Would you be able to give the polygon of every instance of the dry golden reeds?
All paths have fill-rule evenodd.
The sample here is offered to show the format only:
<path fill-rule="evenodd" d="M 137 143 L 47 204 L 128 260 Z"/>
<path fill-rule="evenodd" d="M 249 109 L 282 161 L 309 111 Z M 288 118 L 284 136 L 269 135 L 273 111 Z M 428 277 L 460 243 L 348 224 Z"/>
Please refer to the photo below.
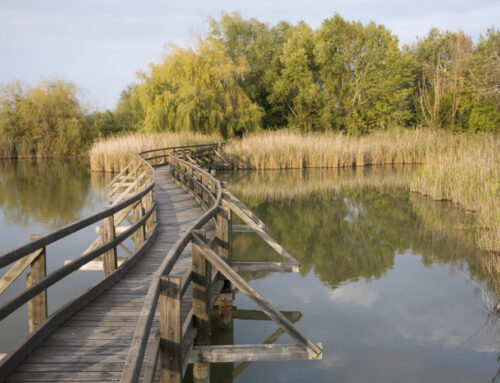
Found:
<path fill-rule="evenodd" d="M 441 145 L 446 145 L 445 133 L 426 130 L 398 130 L 390 131 L 376 132 L 367 136 L 355 137 L 336 133 L 306 134 L 283 131 L 251 135 L 240 140 L 234 140 L 229 143 L 226 149 L 226 154 L 231 162 L 239 169 L 280 169 L 326 167 L 331 168 L 360 166 L 380 164 L 412 164 L 425 162 L 427 150 L 434 150 Z"/>
<path fill-rule="evenodd" d="M 145 150 L 166 147 L 208 143 L 223 141 L 218 135 L 204 135 L 190 132 L 176 133 L 167 132 L 169 133 L 137 133 L 113 137 L 101 140 L 94 143 L 90 151 L 90 162 L 92 171 L 118 172 L 126 166 L 132 158 L 135 158 L 136 154 Z"/>

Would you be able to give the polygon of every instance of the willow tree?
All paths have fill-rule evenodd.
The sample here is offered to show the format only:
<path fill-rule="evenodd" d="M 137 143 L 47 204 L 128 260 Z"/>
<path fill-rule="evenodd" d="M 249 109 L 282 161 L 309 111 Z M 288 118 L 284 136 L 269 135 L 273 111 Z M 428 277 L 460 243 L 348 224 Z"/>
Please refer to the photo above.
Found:
<path fill-rule="evenodd" d="M 242 57 L 236 60 L 227 57 L 223 47 L 217 42 L 199 40 L 196 49 L 173 48 L 162 63 L 152 66 L 150 74 L 142 74 L 142 81 L 138 86 L 137 90 L 144 118 L 144 130 L 149 131 L 194 131 L 204 133 L 216 132 L 228 137 L 259 129 L 263 113 L 262 108 L 252 102 L 241 86 L 240 81 L 248 72 L 246 60 Z"/>
<path fill-rule="evenodd" d="M 343 130 L 352 133 L 363 133 L 378 128 L 387 128 L 404 124 L 409 117 L 408 105 L 413 83 L 411 58 L 399 49 L 397 37 L 384 27 L 371 22 L 365 26 L 358 22 L 347 22 L 338 15 L 325 20 L 315 34 L 315 59 L 318 66 L 326 103 L 322 111 L 323 124 L 328 128 Z"/>
<path fill-rule="evenodd" d="M 1 142 L 0 149 L 2 156 L 21 157 L 43 157 L 80 154 L 88 145 L 91 138 L 85 110 L 80 103 L 78 96 L 79 90 L 73 83 L 62 80 L 56 79 L 43 81 L 39 86 L 31 87 L 20 82 L 10 83 L 0 88 L 0 134 Z"/>

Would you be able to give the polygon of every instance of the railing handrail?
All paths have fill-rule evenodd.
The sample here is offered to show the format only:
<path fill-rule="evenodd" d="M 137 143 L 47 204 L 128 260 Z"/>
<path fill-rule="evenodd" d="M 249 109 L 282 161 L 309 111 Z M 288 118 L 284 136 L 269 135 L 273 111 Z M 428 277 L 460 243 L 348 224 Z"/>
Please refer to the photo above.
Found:
<path fill-rule="evenodd" d="M 152 181 L 146 188 L 138 192 L 132 196 L 114 206 L 107 208 L 100 212 L 92 215 L 70 224 L 60 229 L 41 237 L 40 238 L 0 255 L 0 269 L 18 260 L 42 247 L 44 247 L 75 232 L 102 220 L 103 219 L 112 215 L 139 200 L 154 188 L 154 172 L 152 166 L 146 161 L 143 162 L 149 167 L 152 173 Z"/>
<path fill-rule="evenodd" d="M 140 199 L 150 191 L 154 186 L 154 173 L 153 168 L 147 160 L 149 158 L 143 158 L 143 154 L 157 151 L 161 151 L 175 149 L 183 149 L 192 147 L 194 148 L 216 146 L 220 146 L 220 143 L 212 143 L 210 144 L 189 145 L 174 147 L 169 147 L 154 149 L 143 151 L 137 154 L 139 158 L 145 165 L 149 167 L 152 173 L 152 181 L 146 188 L 116 205 L 82 219 L 30 242 L 0 255 L 0 269 L 20 259 L 42 247 L 44 247 L 97 222 L 121 210 Z"/>
<path fill-rule="evenodd" d="M 99 221 L 104 221 L 101 229 L 105 229 L 106 220 L 111 223 L 111 237 L 98 239 L 82 254 L 63 266 L 46 275 L 7 301 L 0 305 L 0 321 L 27 302 L 37 297 L 51 286 L 89 262 L 100 256 L 107 257 L 110 251 L 115 251 L 110 255 L 114 261 L 114 266 L 109 263 L 105 266 L 103 261 L 104 278 L 47 317 L 46 312 L 42 323 L 20 344 L 13 349 L 0 363 L 0 381 L 4 378 L 51 332 L 60 325 L 75 312 L 85 306 L 86 302 L 96 297 L 103 288 L 107 288 L 120 279 L 122 275 L 134 265 L 137 261 L 139 253 L 144 253 L 150 245 L 157 232 L 157 225 L 155 221 L 156 205 L 154 201 L 155 172 L 152 165 L 157 165 L 159 161 L 149 162 L 142 152 L 137 154 L 139 160 L 139 164 L 132 173 L 136 172 L 140 167 L 145 166 L 145 172 L 141 169 L 141 176 L 137 178 L 136 187 L 141 189 L 128 198 L 127 193 L 135 190 L 130 186 L 121 195 L 125 200 L 120 201 L 121 197 L 117 198 L 112 206 L 106 208 L 102 211 L 73 223 L 8 252 L 0 256 L 0 269 L 27 256 L 40 249 Z M 116 246 L 139 231 L 141 227 L 144 232 L 143 242 L 138 241 L 136 245 L 136 252 L 132 255 L 118 268 L 116 261 Z M 117 234 L 114 222 L 116 213 L 125 212 L 130 213 L 130 208 L 134 209 L 142 203 L 142 210 L 127 229 Z M 204 148 L 219 147 L 221 144 L 186 145 L 181 149 L 196 148 L 200 149 L 200 159 L 206 156 Z M 222 197 L 221 187 L 217 180 L 210 175 L 206 174 L 210 181 L 217 185 L 217 197 L 219 204 Z M 208 211 L 198 222 L 201 226 L 211 218 Z M 173 265 L 162 263 L 164 270 L 171 270 Z M 151 181 L 147 185 L 143 185 L 144 174 L 149 174 L 145 182 Z M 167 150 L 170 148 L 163 148 L 146 151 L 150 152 Z M 176 158 L 188 166 L 192 166 L 189 162 Z M 165 157 L 165 163 L 168 154 L 164 153 L 161 157 Z M 212 210 L 217 211 L 215 203 Z M 175 147 L 171 147 L 176 155 Z M 199 171 L 204 172 L 200 167 Z"/>
<path fill-rule="evenodd" d="M 183 149 L 192 147 L 196 148 L 214 146 L 219 146 L 225 144 L 223 143 L 209 143 L 207 144 L 186 145 L 182 146 L 175 146 L 159 148 L 151 149 L 139 152 L 138 155 L 142 158 L 146 160 L 148 158 L 143 158 L 142 155 L 153 152 L 160 151 L 176 149 Z"/>
<path fill-rule="evenodd" d="M 160 277 L 169 274 L 173 268 L 183 250 L 190 243 L 192 230 L 200 229 L 204 225 L 216 215 L 221 204 L 222 200 L 222 187 L 220 181 L 214 177 L 204 169 L 192 163 L 176 157 L 174 157 L 169 154 L 165 154 L 164 156 L 182 163 L 186 166 L 196 170 L 212 181 L 216 188 L 216 197 L 213 205 L 188 229 L 184 233 L 176 242 L 167 255 L 162 263 L 152 277 L 152 281 L 144 302 L 135 332 L 130 346 L 129 351 L 122 374 L 121 382 L 134 382 L 138 380 L 145 354 L 147 344 L 159 298 L 160 290 Z M 148 153 L 167 150 L 171 148 L 162 148 L 145 151 Z M 220 144 L 210 144 L 214 146 Z M 139 153 L 142 156 L 144 152 Z"/>

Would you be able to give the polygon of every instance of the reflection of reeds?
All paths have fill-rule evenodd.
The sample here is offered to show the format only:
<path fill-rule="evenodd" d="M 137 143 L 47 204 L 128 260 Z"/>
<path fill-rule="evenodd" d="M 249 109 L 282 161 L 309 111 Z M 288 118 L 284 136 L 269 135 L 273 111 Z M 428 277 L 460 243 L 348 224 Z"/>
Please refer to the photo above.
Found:
<path fill-rule="evenodd" d="M 449 200 L 468 210 L 476 212 L 482 228 L 478 241 L 480 247 L 489 251 L 500 252 L 500 142 L 497 136 L 491 135 L 471 135 L 467 136 L 458 136 L 448 143 L 448 151 L 431 153 L 425 163 L 412 179 L 410 184 L 411 190 L 419 192 L 438 200 Z"/>
<path fill-rule="evenodd" d="M 412 172 L 413 166 L 396 165 L 394 166 L 375 166 L 358 168 L 312 169 L 296 169 L 283 171 L 279 170 L 273 171 L 255 171 L 231 173 L 226 173 L 225 177 L 229 178 L 228 188 L 237 195 L 246 199 L 255 198 L 262 200 L 286 200 L 301 197 L 305 197 L 317 193 L 361 186 L 408 186 L 408 177 Z"/>
<path fill-rule="evenodd" d="M 138 133 L 108 138 L 95 142 L 90 151 L 91 170 L 95 171 L 118 172 L 129 163 L 132 158 L 135 158 L 136 153 L 145 150 L 164 147 L 209 143 L 221 141 L 220 137 L 216 135 L 204 135 L 196 133 L 186 132 L 173 133 L 171 132 L 163 133 Z"/>
<path fill-rule="evenodd" d="M 494 320 L 498 319 L 500 313 L 499 309 L 500 287 L 500 257 L 484 252 L 475 250 L 477 235 L 481 235 L 481 228 L 477 221 L 477 217 L 466 213 L 461 209 L 451 209 L 448 203 L 438 203 L 418 194 L 410 194 L 410 200 L 413 210 L 423 223 L 422 228 L 433 243 L 446 241 L 446 251 L 436 253 L 433 259 L 427 259 L 424 255 L 424 262 L 431 262 L 436 261 L 445 262 L 457 268 L 462 275 L 474 285 L 476 289 L 481 295 L 483 303 L 483 308 L 488 314 L 489 319 Z"/>

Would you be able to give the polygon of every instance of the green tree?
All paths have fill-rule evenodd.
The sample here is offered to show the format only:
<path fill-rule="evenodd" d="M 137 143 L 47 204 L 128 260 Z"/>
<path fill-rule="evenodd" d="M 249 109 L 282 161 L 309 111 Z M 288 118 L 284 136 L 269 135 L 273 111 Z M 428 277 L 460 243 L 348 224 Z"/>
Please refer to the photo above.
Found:
<path fill-rule="evenodd" d="M 273 68 L 279 65 L 277 57 L 288 37 L 291 26 L 288 22 L 282 22 L 272 27 L 255 19 L 245 19 L 238 13 L 222 13 L 219 19 L 209 18 L 209 31 L 207 39 L 223 46 L 226 55 L 236 63 L 240 61 L 242 57 L 246 60 L 248 70 L 246 74 L 238 80 L 248 97 L 265 111 L 263 122 L 264 126 L 284 125 L 286 121 L 280 110 L 275 110 L 268 100 L 275 80 Z"/>
<path fill-rule="evenodd" d="M 259 129 L 264 111 L 250 100 L 240 84 L 241 80 L 248 74 L 246 59 L 242 57 L 235 61 L 227 57 L 223 46 L 216 42 L 199 40 L 196 49 L 185 49 L 174 47 L 163 63 L 152 65 L 151 74 L 142 74 L 137 91 L 144 117 L 144 130 L 149 131 L 178 131 L 187 130 L 205 133 L 219 132 L 225 137 L 230 137 Z"/>
<path fill-rule="evenodd" d="M 289 37 L 279 56 L 280 67 L 269 98 L 272 104 L 276 105 L 287 119 L 289 126 L 298 129 L 308 131 L 325 129 L 321 119 L 321 111 L 324 105 L 323 94 L 318 79 L 318 71 L 314 61 L 314 34 L 311 28 L 305 22 L 300 22 L 297 26 L 293 27 L 289 33 Z"/>
<path fill-rule="evenodd" d="M 467 64 L 467 70 L 466 81 L 467 87 L 462 96 L 460 108 L 460 127 L 462 130 L 475 131 L 492 131 L 500 129 L 500 32 L 490 28 L 485 36 L 481 36 L 479 42 L 475 48 L 471 58 Z"/>
<path fill-rule="evenodd" d="M 87 124 L 86 111 L 82 106 L 78 98 L 79 90 L 73 83 L 62 80 L 56 79 L 43 81 L 38 87 L 30 87 L 20 82 L 14 82 L 3 86 L 0 90 L 0 137 L 2 137 L 3 154 L 10 152 L 11 156 L 34 157 L 42 157 L 80 154 L 91 142 L 91 133 Z"/>
<path fill-rule="evenodd" d="M 417 115 L 421 124 L 427 127 L 456 129 L 457 119 L 462 95 L 466 89 L 466 71 L 467 63 L 472 55 L 473 47 L 471 39 L 462 32 L 443 32 L 436 29 L 431 29 L 426 38 L 418 41 L 413 48 L 417 66 L 416 95 Z"/>
<path fill-rule="evenodd" d="M 408 109 L 409 99 L 413 85 L 411 57 L 400 51 L 397 37 L 393 35 L 383 26 L 371 22 L 365 26 L 358 22 L 347 22 L 337 14 L 333 18 L 325 19 L 316 33 L 314 54 L 318 66 L 326 103 L 322 111 L 322 120 L 326 128 L 346 131 L 350 133 L 365 133 L 375 129 L 404 125 L 410 116 Z"/>

